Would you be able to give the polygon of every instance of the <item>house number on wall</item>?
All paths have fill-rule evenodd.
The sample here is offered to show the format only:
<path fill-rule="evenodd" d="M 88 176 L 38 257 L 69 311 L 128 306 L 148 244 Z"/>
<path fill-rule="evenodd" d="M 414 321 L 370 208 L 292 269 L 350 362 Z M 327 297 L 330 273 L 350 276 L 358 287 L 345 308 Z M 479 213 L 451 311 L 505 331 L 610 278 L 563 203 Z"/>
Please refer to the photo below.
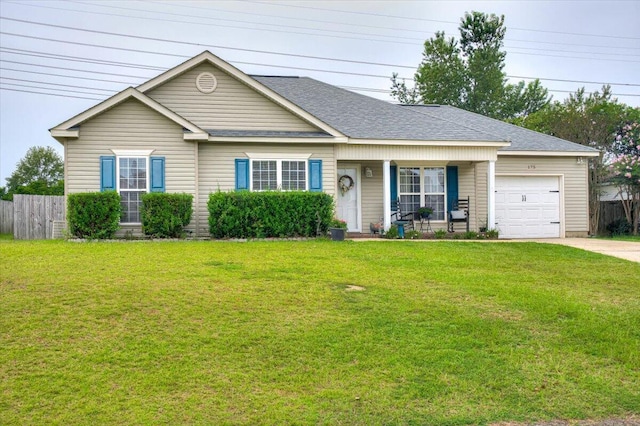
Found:
<path fill-rule="evenodd" d="M 531 164 L 526 167 L 530 170 L 532 170 L 536 169 L 536 166 L 532 164 Z"/>

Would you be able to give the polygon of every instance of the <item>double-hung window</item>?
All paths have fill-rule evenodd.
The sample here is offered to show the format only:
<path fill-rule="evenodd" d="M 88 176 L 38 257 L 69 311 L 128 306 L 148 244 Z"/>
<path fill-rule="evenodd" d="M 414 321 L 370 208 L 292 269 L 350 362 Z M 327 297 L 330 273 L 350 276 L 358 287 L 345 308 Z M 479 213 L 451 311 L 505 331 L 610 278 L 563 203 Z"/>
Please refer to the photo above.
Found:
<path fill-rule="evenodd" d="M 148 157 L 118 157 L 118 187 L 121 198 L 121 223 L 140 223 L 140 209 L 142 202 L 141 198 L 142 194 L 147 192 L 148 186 Z"/>
<path fill-rule="evenodd" d="M 398 173 L 399 193 L 400 207 L 403 213 L 415 212 L 420 207 L 430 207 L 434 210 L 431 218 L 434 220 L 445 220 L 446 209 L 445 208 L 445 167 L 399 167 Z"/>
<path fill-rule="evenodd" d="M 399 194 L 400 208 L 403 213 L 415 212 L 420 206 L 420 201 L 421 197 L 420 190 L 420 168 L 416 167 L 401 167 L 399 170 Z"/>
<path fill-rule="evenodd" d="M 445 169 L 442 167 L 426 167 L 423 169 L 424 185 L 424 206 L 433 208 L 432 218 L 435 220 L 445 220 Z"/>
<path fill-rule="evenodd" d="M 301 160 L 261 160 L 257 159 L 251 161 L 251 189 L 255 191 L 274 190 L 280 189 L 286 191 L 299 190 L 303 191 L 307 189 L 307 161 Z"/>

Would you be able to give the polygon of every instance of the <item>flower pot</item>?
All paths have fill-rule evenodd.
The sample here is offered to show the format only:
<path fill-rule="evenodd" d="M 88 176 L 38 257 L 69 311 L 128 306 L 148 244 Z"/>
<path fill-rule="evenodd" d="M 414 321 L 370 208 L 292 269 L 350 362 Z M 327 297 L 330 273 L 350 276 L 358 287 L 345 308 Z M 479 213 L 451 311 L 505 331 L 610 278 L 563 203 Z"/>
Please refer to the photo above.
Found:
<path fill-rule="evenodd" d="M 330 233 L 332 242 L 333 241 L 342 241 L 345 239 L 346 229 L 340 228 L 329 228 Z"/>

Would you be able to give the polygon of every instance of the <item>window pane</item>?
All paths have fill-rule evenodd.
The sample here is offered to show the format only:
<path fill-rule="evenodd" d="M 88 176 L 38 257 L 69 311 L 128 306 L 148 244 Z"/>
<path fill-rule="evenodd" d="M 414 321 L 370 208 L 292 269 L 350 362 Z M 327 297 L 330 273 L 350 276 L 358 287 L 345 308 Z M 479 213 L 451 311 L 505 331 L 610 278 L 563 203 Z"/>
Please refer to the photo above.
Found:
<path fill-rule="evenodd" d="M 135 189 L 146 190 L 146 158 L 130 158 L 124 157 L 119 159 L 119 179 L 120 189 Z"/>
<path fill-rule="evenodd" d="M 400 206 L 402 215 L 413 212 L 416 212 L 420 205 L 420 195 L 400 195 Z"/>
<path fill-rule="evenodd" d="M 401 167 L 399 175 L 400 193 L 420 193 L 420 168 L 411 168 Z"/>
<path fill-rule="evenodd" d="M 444 168 L 424 168 L 424 193 L 444 193 Z"/>
<path fill-rule="evenodd" d="M 119 186 L 120 190 L 122 214 L 121 215 L 121 222 L 126 223 L 140 223 L 141 194 L 146 193 L 147 185 L 146 179 L 147 175 L 147 159 L 143 157 L 121 157 L 119 160 Z"/>
<path fill-rule="evenodd" d="M 277 189 L 277 176 L 276 161 L 252 161 L 253 171 L 252 178 L 253 190 L 259 191 L 264 190 L 273 190 Z"/>
<path fill-rule="evenodd" d="M 306 190 L 306 182 L 305 161 L 282 161 L 282 190 Z"/>
<path fill-rule="evenodd" d="M 425 195 L 425 207 L 430 207 L 433 209 L 433 213 L 431 217 L 432 220 L 445 220 L 445 210 L 444 195 Z"/>
<path fill-rule="evenodd" d="M 135 191 L 120 191 L 121 201 L 121 206 L 122 210 L 121 217 L 121 222 L 126 223 L 140 223 L 140 216 L 141 194 L 145 192 Z"/>

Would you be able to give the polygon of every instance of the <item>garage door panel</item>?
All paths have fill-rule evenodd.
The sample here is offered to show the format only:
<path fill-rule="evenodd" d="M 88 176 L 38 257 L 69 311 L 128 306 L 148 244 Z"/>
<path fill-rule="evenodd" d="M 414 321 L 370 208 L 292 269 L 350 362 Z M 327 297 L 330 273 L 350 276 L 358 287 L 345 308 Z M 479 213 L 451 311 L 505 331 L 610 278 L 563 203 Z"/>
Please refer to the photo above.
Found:
<path fill-rule="evenodd" d="M 496 222 L 502 238 L 537 238 L 560 237 L 560 209 L 559 178 L 547 176 L 497 176 L 496 181 Z"/>

